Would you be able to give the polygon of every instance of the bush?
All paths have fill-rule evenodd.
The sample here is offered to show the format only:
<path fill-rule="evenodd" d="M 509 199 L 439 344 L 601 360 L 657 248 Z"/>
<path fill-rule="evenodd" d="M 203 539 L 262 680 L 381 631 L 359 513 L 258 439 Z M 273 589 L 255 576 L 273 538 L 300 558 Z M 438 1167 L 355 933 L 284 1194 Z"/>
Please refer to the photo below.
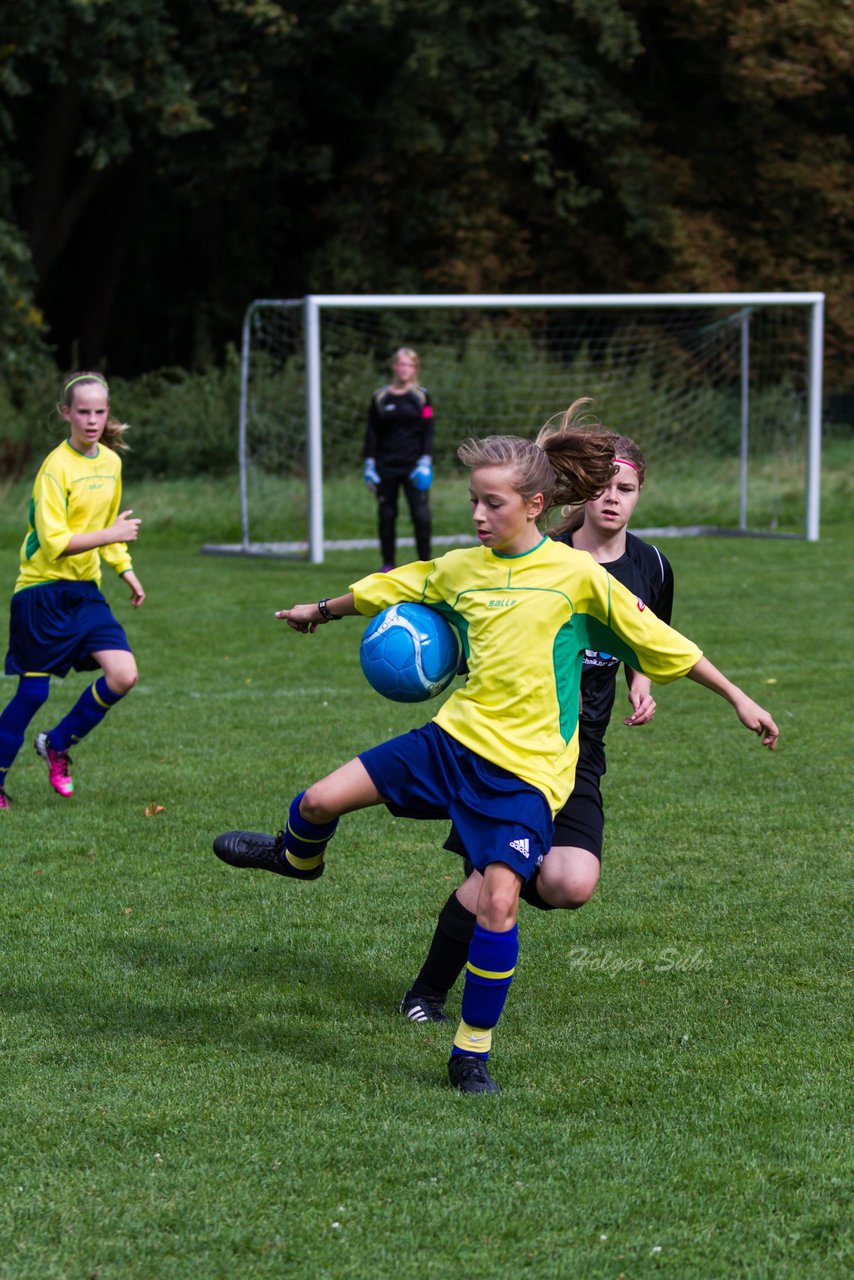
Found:
<path fill-rule="evenodd" d="M 0 217 L 0 375 L 6 397 L 19 404 L 26 400 L 35 369 L 46 374 L 51 368 L 50 350 L 46 338 L 47 329 L 43 315 L 34 302 L 35 274 L 29 250 L 20 232 L 9 222 Z"/>
<path fill-rule="evenodd" d="M 234 470 L 236 465 L 240 375 L 239 357 L 233 348 L 228 348 L 223 366 L 197 374 L 173 367 L 152 372 L 131 381 L 111 379 L 111 401 L 116 414 L 132 424 L 128 436 L 129 452 L 124 463 L 127 477 L 186 477 L 201 474 L 218 475 Z"/>
<path fill-rule="evenodd" d="M 222 366 L 197 374 L 174 368 L 151 372 L 131 381 L 110 377 L 111 405 L 115 415 L 130 424 L 125 470 L 127 477 L 191 477 L 199 474 L 220 475 L 236 469 L 240 369 L 238 355 L 230 348 Z M 46 453 L 62 438 L 62 426 L 54 410 L 63 373 L 47 360 L 34 363 L 29 382 L 12 384 L 0 376 L 0 480 L 13 481 L 34 472 Z"/>

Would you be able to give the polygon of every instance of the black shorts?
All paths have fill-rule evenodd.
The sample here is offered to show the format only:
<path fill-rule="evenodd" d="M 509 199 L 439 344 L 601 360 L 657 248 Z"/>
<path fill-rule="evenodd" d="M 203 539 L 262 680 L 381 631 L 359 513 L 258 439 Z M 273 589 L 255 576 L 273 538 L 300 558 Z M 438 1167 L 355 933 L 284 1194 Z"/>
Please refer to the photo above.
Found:
<path fill-rule="evenodd" d="M 590 851 L 601 863 L 603 845 L 604 813 L 598 773 L 582 769 L 576 772 L 575 786 L 567 802 L 555 817 L 552 846 L 577 847 Z M 452 825 L 443 847 L 463 857 L 469 856 L 456 828 Z"/>
<path fill-rule="evenodd" d="M 601 862 L 603 845 L 604 817 L 602 797 L 598 777 L 584 772 L 577 772 L 573 791 L 564 806 L 555 817 L 554 825 L 553 846 L 579 847 L 590 852 Z"/>

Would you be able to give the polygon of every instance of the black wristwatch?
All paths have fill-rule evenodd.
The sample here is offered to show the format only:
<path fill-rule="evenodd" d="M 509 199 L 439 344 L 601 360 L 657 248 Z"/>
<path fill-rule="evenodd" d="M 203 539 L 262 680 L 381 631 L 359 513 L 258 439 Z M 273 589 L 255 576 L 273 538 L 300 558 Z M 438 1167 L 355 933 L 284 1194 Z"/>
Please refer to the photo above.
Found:
<path fill-rule="evenodd" d="M 341 616 L 332 614 L 328 606 L 328 597 L 317 602 L 317 607 L 321 617 L 324 622 L 328 622 L 341 620 Z"/>

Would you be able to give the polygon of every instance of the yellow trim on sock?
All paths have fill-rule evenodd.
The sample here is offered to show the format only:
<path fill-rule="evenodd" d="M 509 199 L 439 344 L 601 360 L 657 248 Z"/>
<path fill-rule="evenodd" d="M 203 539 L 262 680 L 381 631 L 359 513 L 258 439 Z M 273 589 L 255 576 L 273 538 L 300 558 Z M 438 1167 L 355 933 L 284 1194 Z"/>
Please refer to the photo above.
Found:
<path fill-rule="evenodd" d="M 484 1054 L 491 1050 L 492 1042 L 492 1029 L 472 1026 L 461 1019 L 453 1042 L 455 1047 L 466 1053 Z"/>
<path fill-rule="evenodd" d="M 309 858 L 299 858 L 286 849 L 285 856 L 288 863 L 298 870 L 303 871 L 313 870 L 323 862 L 324 858 L 324 852 Z"/>
<path fill-rule="evenodd" d="M 51 673 L 45 672 L 38 672 L 28 671 L 24 673 L 25 677 L 49 677 Z"/>
<path fill-rule="evenodd" d="M 98 694 L 96 690 L 96 683 L 92 683 L 91 690 L 93 697 L 98 704 L 105 709 L 109 709 L 113 705 L 104 701 Z"/>
<path fill-rule="evenodd" d="M 497 971 L 488 971 L 477 967 L 468 962 L 466 962 L 466 969 L 474 975 L 484 977 L 495 980 L 511 978 L 515 972 L 515 966 L 509 970 L 501 972 Z"/>
<path fill-rule="evenodd" d="M 292 835 L 297 839 L 304 843 L 321 843 L 325 846 L 328 842 L 330 838 L 328 835 L 321 838 L 309 838 L 295 833 L 288 822 L 287 827 L 287 832 Z"/>

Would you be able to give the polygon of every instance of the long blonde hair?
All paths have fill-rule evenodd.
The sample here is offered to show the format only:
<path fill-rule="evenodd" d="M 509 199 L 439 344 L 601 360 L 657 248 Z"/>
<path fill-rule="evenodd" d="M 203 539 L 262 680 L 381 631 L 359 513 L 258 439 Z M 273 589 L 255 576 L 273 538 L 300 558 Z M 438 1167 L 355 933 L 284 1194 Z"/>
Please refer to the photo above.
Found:
<path fill-rule="evenodd" d="M 402 346 L 395 350 L 390 360 L 390 365 L 393 366 L 396 360 L 400 357 L 404 357 L 410 359 L 414 364 L 416 382 L 420 376 L 420 358 L 417 352 L 411 347 Z"/>
<path fill-rule="evenodd" d="M 59 403 L 56 408 L 59 413 L 62 408 L 71 408 L 74 400 L 75 388 L 82 385 L 93 384 L 99 385 L 106 391 L 109 405 L 110 392 L 108 383 L 101 373 L 89 371 L 76 371 L 68 374 L 63 380 Z M 129 425 L 122 423 L 112 415 L 108 415 L 108 419 L 101 438 L 107 447 L 123 452 L 127 451 L 129 447 L 123 436 Z"/>
<path fill-rule="evenodd" d="M 471 469 L 486 466 L 506 466 L 512 469 L 512 486 L 526 502 L 539 492 L 543 495 L 543 518 L 554 508 L 575 507 L 597 496 L 615 473 L 613 434 L 602 429 L 600 424 L 582 419 L 582 407 L 593 403 L 586 397 L 577 400 L 565 411 L 545 424 L 534 441 L 516 436 L 496 436 L 464 440 L 458 448 L 457 455 L 461 462 Z"/>

